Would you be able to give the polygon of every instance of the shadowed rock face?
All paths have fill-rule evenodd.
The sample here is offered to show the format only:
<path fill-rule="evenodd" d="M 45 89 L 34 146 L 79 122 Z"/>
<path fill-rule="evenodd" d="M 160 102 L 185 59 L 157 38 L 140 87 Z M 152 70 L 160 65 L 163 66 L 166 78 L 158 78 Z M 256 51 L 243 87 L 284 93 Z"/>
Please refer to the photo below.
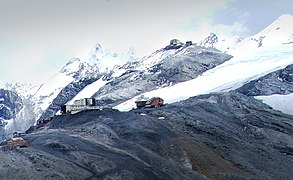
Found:
<path fill-rule="evenodd" d="M 16 115 L 22 107 L 22 99 L 14 92 L 7 90 L 0 89 L 0 118 L 8 120 L 14 118 L 15 118 Z"/>
<path fill-rule="evenodd" d="M 236 92 L 204 95 L 173 104 L 158 108 L 134 110 L 130 112 L 121 112 L 111 109 L 100 111 L 86 111 L 71 115 L 56 116 L 51 123 L 34 131 L 25 137 L 29 144 L 29 148 L 10 151 L 0 151 L 1 158 L 0 165 L 0 179 L 10 178 L 15 179 L 21 177 L 25 179 L 107 179 L 111 178 L 116 179 L 202 179 L 206 177 L 210 179 L 289 179 L 293 176 L 291 169 L 293 165 L 292 153 L 293 145 L 293 117 L 273 110 L 268 106 L 252 98 Z"/>
<path fill-rule="evenodd" d="M 5 138 L 6 135 L 5 132 L 4 128 L 7 123 L 3 120 L 10 120 L 16 117 L 17 114 L 21 109 L 23 107 L 22 103 L 22 99 L 14 92 L 8 90 L 0 89 L 0 142 L 2 142 Z"/>
<path fill-rule="evenodd" d="M 276 94 L 286 94 L 293 93 L 293 65 L 289 65 L 284 69 L 273 72 L 267 75 L 256 80 L 250 82 L 246 84 L 237 90 L 238 92 L 251 96 L 269 95 Z"/>

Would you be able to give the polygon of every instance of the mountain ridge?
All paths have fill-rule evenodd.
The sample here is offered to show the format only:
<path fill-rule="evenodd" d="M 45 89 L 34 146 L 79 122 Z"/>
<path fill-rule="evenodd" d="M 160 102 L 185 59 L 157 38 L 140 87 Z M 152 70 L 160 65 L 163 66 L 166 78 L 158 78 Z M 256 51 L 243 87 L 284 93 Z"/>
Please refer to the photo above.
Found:
<path fill-rule="evenodd" d="M 9 112 L 0 116 L 0 142 L 8 138 L 14 131 L 25 132 L 22 138 L 28 142 L 28 148 L 7 148 L 7 142 L 0 143 L 0 179 L 154 179 L 269 179 L 290 179 L 293 175 L 292 171 L 293 161 L 293 115 L 277 110 L 263 99 L 262 95 L 272 98 L 277 94 L 286 98 L 293 98 L 293 68 L 293 43 L 277 43 L 272 47 L 266 47 L 265 39 L 270 37 L 263 38 L 262 45 L 258 47 L 260 41 L 249 38 L 238 43 L 249 42 L 242 47 L 248 47 L 251 42 L 256 49 L 235 50 L 233 56 L 215 49 L 216 35 L 211 33 L 208 38 L 202 41 L 204 45 L 200 46 L 195 43 L 184 44 L 177 40 L 172 40 L 169 45 L 141 59 L 133 59 L 131 53 L 125 56 L 130 60 L 126 63 L 115 61 L 118 65 L 111 64 L 109 69 L 103 65 L 108 58 L 116 55 L 105 50 L 98 43 L 89 55 L 91 59 L 71 59 L 58 74 L 38 88 L 32 87 L 11 86 L 9 90 L 0 89 L 0 110 Z M 108 107 L 101 110 L 92 110 L 82 111 L 75 114 L 58 114 L 61 105 L 71 104 L 76 100 L 93 96 L 100 105 Z M 142 96 L 149 97 L 159 96 L 166 101 L 163 107 L 135 109 L 135 101 Z M 36 125 L 36 120 L 45 120 L 50 117 L 49 123 Z M 35 94 L 26 93 L 18 96 L 17 92 L 21 92 L 26 89 Z M 283 16 L 276 22 L 281 22 L 290 17 Z M 281 32 L 275 28 L 273 22 L 273 32 Z M 26 131 L 27 127 L 34 124 Z"/>
<path fill-rule="evenodd" d="M 130 49 L 128 53 L 121 55 L 111 52 L 98 44 L 93 48 L 86 59 L 73 58 L 51 79 L 40 86 L 38 90 L 34 87 L 31 91 L 23 92 L 19 91 L 24 99 L 28 99 L 29 105 L 33 105 L 34 111 L 32 112 L 34 120 L 47 118 L 54 116 L 61 104 L 70 103 L 77 99 L 88 97 L 94 97 L 100 100 L 101 104 L 107 105 L 108 104 L 117 105 L 125 100 L 133 98 L 124 108 L 122 103 L 119 110 L 133 108 L 135 99 L 139 96 L 147 94 L 146 96 L 156 96 L 161 94 L 148 91 L 165 87 L 169 91 L 178 82 L 190 80 L 196 78 L 199 83 L 194 87 L 196 91 L 204 91 L 200 93 L 206 93 L 226 90 L 230 90 L 234 85 L 238 87 L 248 82 L 259 78 L 273 71 L 284 68 L 288 65 L 292 63 L 292 59 L 284 57 L 290 56 L 291 43 L 277 44 L 279 48 L 275 48 L 262 46 L 250 52 L 246 51 L 238 50 L 236 55 L 232 53 L 234 57 L 222 65 L 217 64 L 212 66 L 203 63 L 200 71 L 195 73 L 199 68 L 194 65 L 194 63 L 187 64 L 189 57 L 185 55 L 189 53 L 193 53 L 189 50 L 194 49 L 194 55 L 199 57 L 206 53 L 206 56 L 218 52 L 215 48 L 220 41 L 215 41 L 207 48 L 201 47 L 194 43 L 189 46 L 183 46 L 182 48 L 165 50 L 164 48 L 158 50 L 151 54 L 140 59 L 134 57 L 133 49 Z M 251 62 L 247 63 L 249 58 L 265 58 L 268 62 L 262 61 L 268 68 L 256 76 L 247 77 L 241 82 L 236 82 L 240 80 L 233 80 L 229 83 L 223 84 L 218 79 L 212 80 L 219 83 L 219 87 L 213 87 L 209 84 L 199 80 L 217 71 L 221 72 L 221 68 L 225 66 L 232 67 L 238 63 L 239 72 L 252 67 L 257 66 L 254 71 L 261 69 L 263 65 Z M 276 30 L 278 24 L 284 25 L 284 21 L 293 17 L 286 14 L 267 27 L 279 33 L 283 28 Z M 179 101 L 198 94 L 194 93 L 187 96 L 179 91 L 177 94 L 179 96 L 170 101 L 166 98 L 167 102 L 172 102 Z M 148 88 L 143 84 L 139 84 L 126 86 L 128 81 L 140 81 L 144 78 L 147 83 L 151 82 Z M 117 85 L 115 93 L 115 86 L 119 81 L 119 77 L 126 91 L 120 91 Z M 271 61 L 279 52 L 284 59 L 277 57 L 277 61 Z M 254 38 L 248 37 L 247 40 L 242 40 L 237 43 L 242 44 Z M 109 68 L 105 67 L 105 63 L 112 58 Z M 216 35 L 211 33 L 208 39 L 215 39 Z M 290 32 L 291 26 L 286 29 L 289 33 L 287 39 L 291 38 Z M 254 36 L 260 36 L 268 30 L 264 30 Z M 230 72 L 235 76 L 237 72 L 230 68 Z M 208 92 L 202 88 L 206 86 L 211 88 Z M 129 89 L 134 88 L 134 92 L 127 91 L 127 87 Z M 182 57 L 187 58 L 186 61 L 181 61 Z M 233 51 L 229 51 L 223 56 L 230 57 L 227 53 Z M 264 57 L 260 57 L 259 52 L 263 53 Z M 203 66 L 207 66 L 210 71 L 206 72 L 207 68 Z M 188 69 L 188 65 L 194 68 Z M 248 74 L 254 72 L 251 69 Z M 90 89 L 92 93 L 86 93 Z M 123 64 L 122 61 L 129 61 Z M 97 88 L 95 93 L 93 88 Z M 235 61 L 238 57 L 239 62 Z"/>

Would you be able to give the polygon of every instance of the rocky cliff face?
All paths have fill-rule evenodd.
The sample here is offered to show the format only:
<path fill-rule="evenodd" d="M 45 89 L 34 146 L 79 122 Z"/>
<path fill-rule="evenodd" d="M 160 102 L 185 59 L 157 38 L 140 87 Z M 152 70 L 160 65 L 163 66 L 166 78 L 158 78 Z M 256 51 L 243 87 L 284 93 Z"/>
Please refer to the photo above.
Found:
<path fill-rule="evenodd" d="M 250 82 L 246 84 L 237 90 L 239 92 L 247 95 L 250 96 L 271 95 L 276 94 L 286 94 L 293 93 L 293 65 L 289 65 L 284 69 L 276 71 L 258 79 Z"/>
<path fill-rule="evenodd" d="M 22 108 L 23 107 L 22 100 L 16 93 L 8 90 L 0 89 L 0 141 L 1 141 L 6 138 L 5 127 L 6 125 L 15 118 L 16 118 L 16 116 Z"/>
<path fill-rule="evenodd" d="M 20 110 L 22 107 L 22 99 L 14 92 L 13 92 L 6 90 L 0 89 L 0 117 L 7 120 L 11 119 L 16 117 L 16 115 Z"/>

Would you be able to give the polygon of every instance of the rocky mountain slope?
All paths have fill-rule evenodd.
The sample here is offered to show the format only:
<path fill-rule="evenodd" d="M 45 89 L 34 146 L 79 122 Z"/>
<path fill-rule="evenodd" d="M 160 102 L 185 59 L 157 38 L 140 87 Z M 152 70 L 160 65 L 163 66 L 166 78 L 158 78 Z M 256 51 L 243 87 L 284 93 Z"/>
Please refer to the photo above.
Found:
<path fill-rule="evenodd" d="M 171 86 L 175 84 L 196 78 L 204 72 L 217 66 L 230 59 L 232 56 L 220 52 L 216 50 L 192 45 L 175 51 L 175 54 L 167 56 L 154 65 L 148 67 L 140 65 L 138 61 L 137 65 L 129 68 L 130 64 L 126 64 L 127 70 L 124 74 L 114 79 L 101 88 L 92 96 L 105 104 L 113 106 L 142 93 L 168 86 Z M 165 49 L 157 52 L 157 54 L 167 53 Z M 131 65 L 135 64 L 136 62 L 132 62 Z"/>
<path fill-rule="evenodd" d="M 17 113 L 21 110 L 22 106 L 22 99 L 15 93 L 11 91 L 7 90 L 0 89 L 0 141 L 4 140 L 5 138 L 5 127 L 11 119 L 16 118 Z"/>
<path fill-rule="evenodd" d="M 153 109 L 134 110 L 130 112 L 120 112 L 116 110 L 106 109 L 102 111 L 95 110 L 82 112 L 74 115 L 65 115 L 55 116 L 51 122 L 45 126 L 41 127 L 24 137 L 29 142 L 29 147 L 10 151 L 0 151 L 2 159 L 0 173 L 1 178 L 17 179 L 18 177 L 36 179 L 106 179 L 110 178 L 119 179 L 243 179 L 290 179 L 293 175 L 291 169 L 293 162 L 292 156 L 293 142 L 292 136 L 293 130 L 293 117 L 274 110 L 260 101 L 240 93 L 230 92 L 198 96 L 184 101 Z"/>
<path fill-rule="evenodd" d="M 87 97 L 93 97 L 99 100 L 100 104 L 104 105 L 113 106 L 122 102 L 139 94 L 187 80 L 193 79 L 205 71 L 214 67 L 230 59 L 232 56 L 222 53 L 218 50 L 195 46 L 184 47 L 177 50 L 167 50 L 161 49 L 148 56 L 141 59 L 134 60 L 129 57 L 127 63 L 121 66 L 112 66 L 113 69 L 106 69 L 103 65 L 104 71 L 101 71 L 98 63 L 90 64 L 90 62 L 94 62 L 93 58 L 97 58 L 95 54 L 102 54 L 100 44 L 93 56 L 89 60 L 89 62 L 83 62 L 79 59 L 70 61 L 61 71 L 57 76 L 63 76 L 65 80 L 68 79 L 65 84 L 62 81 L 62 77 L 54 78 L 49 83 L 45 83 L 37 93 L 36 97 L 42 97 L 36 100 L 40 105 L 35 107 L 41 107 L 40 113 L 42 114 L 40 118 L 44 119 L 53 116 L 60 109 L 60 105 L 67 103 L 72 103 L 73 99 L 77 99 L 82 94 Z M 94 89 L 89 86 L 94 86 L 96 91 L 84 93 L 83 90 Z M 108 62 L 104 59 L 98 62 Z M 52 93 L 52 87 L 57 86 Z M 108 54 L 103 56 L 109 58 Z M 40 94 L 48 94 L 44 96 Z M 97 81 L 100 86 L 97 86 Z"/>
<path fill-rule="evenodd" d="M 19 132 L 23 132 L 29 128 L 34 123 L 37 116 L 34 110 L 34 103 L 32 97 L 35 92 L 37 87 L 30 84 L 10 83 L 6 83 L 0 87 L 1 95 L 1 100 L 2 108 L 1 119 L 3 131 L 0 134 L 1 138 L 0 141 L 1 141 L 11 136 L 13 132 L 17 131 Z"/>
<path fill-rule="evenodd" d="M 95 47 L 87 60 L 73 59 L 55 76 L 37 89 L 32 88 L 30 92 L 19 96 L 16 90 L 0 90 L 1 114 L 0 133 L 18 129 L 24 131 L 27 126 L 33 124 L 37 118 L 47 118 L 54 115 L 62 104 L 71 103 L 77 98 L 96 97 L 101 104 L 113 106 L 121 110 L 130 110 L 135 106 L 134 101 L 142 95 L 147 97 L 160 96 L 168 103 L 163 107 L 148 109 L 136 109 L 126 112 L 110 109 L 85 111 L 72 115 L 67 114 L 54 116 L 52 121 L 45 125 L 31 127 L 23 138 L 29 143 L 28 148 L 17 148 L 10 151 L 0 148 L 0 179 L 290 179 L 293 175 L 291 167 L 293 166 L 293 116 L 277 111 L 254 96 L 279 94 L 292 96 L 292 53 L 292 28 L 283 23 L 292 17 L 285 14 L 258 35 L 240 41 L 236 47 L 255 47 L 254 51 L 250 49 L 234 51 L 234 57 L 213 48 L 218 39 L 214 33 L 203 41 L 205 47 L 193 45 L 187 45 L 174 49 L 161 49 L 139 60 L 134 60 L 130 53 L 120 57 L 105 50 L 99 44 Z M 282 38 L 277 43 L 273 40 L 277 32 Z M 127 63 L 120 64 L 114 60 L 125 59 Z M 109 60 L 109 66 L 103 60 Z M 0 138 L 5 139 L 2 133 Z"/>
<path fill-rule="evenodd" d="M 277 70 L 280 70 L 293 63 L 292 53 L 293 55 L 292 45 L 284 45 L 280 46 L 277 46 L 273 48 L 260 48 L 256 51 L 251 53 L 244 56 L 236 56 L 212 69 L 206 71 L 201 75 L 196 78 L 184 82 L 178 83 L 172 86 L 162 88 L 144 93 L 114 107 L 120 110 L 127 111 L 133 108 L 136 100 L 142 95 L 145 97 L 150 97 L 159 96 L 163 98 L 167 103 L 171 103 L 186 99 L 190 97 L 195 96 L 202 94 L 206 94 L 214 92 L 219 92 L 228 91 L 236 89 L 249 82 L 257 79 Z"/>
<path fill-rule="evenodd" d="M 19 179 L 75 179 L 176 179 L 290 179 L 293 175 L 291 169 L 293 162 L 293 116 L 287 115 L 275 110 L 251 96 L 257 87 L 257 92 L 265 92 L 268 88 L 270 93 L 278 93 L 275 82 L 278 81 L 278 86 L 291 92 L 291 82 L 292 70 L 291 65 L 284 69 L 272 73 L 251 82 L 249 86 L 245 85 L 234 91 L 197 96 L 159 108 L 134 110 L 127 112 L 121 112 L 111 109 L 86 111 L 73 115 L 65 115 L 55 116 L 49 124 L 36 128 L 32 128 L 24 138 L 28 141 L 30 147 L 8 151 L 0 150 L 1 160 L 0 178 Z M 254 84 L 273 81 L 265 86 Z"/>
<path fill-rule="evenodd" d="M 39 86 L 36 86 L 24 84 L 17 84 L 8 83 L 0 85 L 0 89 L 12 91 L 22 98 L 22 102 L 21 102 L 22 108 L 16 116 L 15 118 L 9 119 L 9 123 L 5 125 L 5 134 L 9 136 L 15 131 L 25 131 L 28 127 L 32 125 L 39 119 L 45 119 L 54 116 L 56 112 L 60 109 L 60 106 L 72 100 L 83 88 L 99 79 L 108 73 L 120 63 L 133 60 L 133 50 L 130 50 L 128 53 L 120 55 L 121 54 L 112 53 L 108 50 L 102 48 L 98 43 L 91 51 L 85 60 L 81 60 L 77 58 L 74 58 L 68 61 L 62 69 L 53 77 Z M 14 101 L 11 99 L 7 101 Z M 108 66 L 104 63 L 106 62 Z"/>
<path fill-rule="evenodd" d="M 256 80 L 254 80 L 246 84 L 240 88 L 239 87 L 238 92 L 240 92 L 249 96 L 270 95 L 277 94 L 288 94 L 293 93 L 293 63 L 285 68 L 271 73 Z"/>
<path fill-rule="evenodd" d="M 247 46 L 249 41 L 249 45 L 253 46 L 250 48 L 269 47 L 278 45 L 291 44 L 293 43 L 293 32 L 292 34 L 293 25 L 291 24 L 286 23 L 289 22 L 293 19 L 293 15 L 286 14 L 281 16 L 270 25 L 266 28 L 254 36 L 244 39 L 244 41 L 243 42 L 238 44 L 239 47 L 235 47 L 235 48 L 239 48 L 245 44 L 247 44 L 244 46 Z M 277 36 L 279 38 L 274 38 Z"/>
<path fill-rule="evenodd" d="M 236 44 L 230 45 L 228 52 L 233 54 L 233 58 L 229 55 L 218 51 L 213 48 L 222 42 L 213 32 L 204 40 L 190 46 L 184 45 L 182 48 L 170 49 L 163 48 L 141 59 L 135 59 L 132 50 L 125 54 L 119 55 L 103 48 L 98 43 L 91 51 L 88 57 L 82 60 L 77 58 L 70 60 L 56 75 L 36 89 L 32 88 L 26 92 L 18 89 L 30 89 L 19 86 L 14 90 L 26 102 L 23 106 L 26 110 L 17 116 L 22 119 L 25 121 L 14 121 L 12 127 L 20 126 L 18 129 L 11 128 L 10 132 L 23 130 L 27 127 L 27 123 L 35 122 L 36 120 L 49 118 L 58 112 L 60 105 L 73 103 L 74 100 L 87 97 L 94 97 L 98 99 L 100 104 L 114 106 L 131 98 L 127 105 L 118 106 L 118 109 L 130 109 L 134 106 L 134 101 L 142 95 L 146 97 L 161 96 L 169 103 L 174 102 L 198 95 L 212 92 L 229 91 L 274 71 L 282 69 L 293 62 L 291 54 L 292 52 L 292 27 L 286 23 L 293 17 L 289 15 L 283 15 L 260 33 L 254 36 L 239 40 Z M 255 46 L 256 41 L 259 37 L 264 37 L 261 46 Z M 276 35 L 282 37 L 280 41 L 274 42 L 272 41 Z M 171 91 L 177 96 L 168 96 Z M 202 45 L 197 47 L 195 44 Z"/>
<path fill-rule="evenodd" d="M 20 97 L 14 92 L 6 90 L 0 89 L 0 103 L 1 101 L 0 108 L 0 112 L 1 118 L 6 119 L 10 119 L 15 118 L 17 113 L 19 112 L 22 107 L 22 101 Z"/>
<path fill-rule="evenodd" d="M 279 110 L 287 114 L 293 115 L 293 109 L 291 108 L 293 103 L 293 68 L 292 70 L 293 65 L 291 64 L 284 69 L 276 71 L 258 79 L 250 82 L 241 87 L 237 91 L 249 96 L 253 96 L 267 104 L 276 110 Z"/>

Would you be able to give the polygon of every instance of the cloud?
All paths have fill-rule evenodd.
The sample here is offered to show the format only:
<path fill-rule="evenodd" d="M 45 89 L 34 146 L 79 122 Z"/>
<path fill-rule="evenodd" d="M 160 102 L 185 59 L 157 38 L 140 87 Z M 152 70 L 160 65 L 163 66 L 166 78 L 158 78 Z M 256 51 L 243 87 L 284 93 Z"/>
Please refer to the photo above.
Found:
<path fill-rule="evenodd" d="M 77 52 L 84 53 L 86 50 L 76 50 L 78 45 L 88 47 L 88 44 L 94 45 L 96 41 L 116 51 L 127 51 L 130 45 L 135 47 L 140 55 L 144 55 L 160 45 L 162 41 L 167 41 L 175 36 L 182 36 L 184 32 L 192 34 L 190 30 L 184 30 L 180 27 L 187 23 L 192 19 L 196 19 L 210 14 L 227 3 L 229 0 L 217 0 L 219 1 L 209 0 L 204 1 L 198 0 L 164 0 L 158 1 L 152 0 L 148 1 L 140 0 L 132 0 L 108 1 L 102 0 L 82 2 L 78 0 L 65 0 L 61 1 L 53 0 L 49 2 L 41 2 L 34 0 L 29 0 L 25 2 L 19 0 L 17 4 L 6 2 L 8 7 L 13 7 L 15 13 L 9 13 L 10 9 L 4 6 L 1 10 L 5 29 L 1 30 L 8 36 L 26 40 L 35 39 L 38 41 L 44 41 L 53 40 L 70 46 L 75 50 L 73 56 L 78 55 Z M 154 44 L 154 40 L 159 42 Z M 145 45 L 153 45 L 148 47 Z"/>
<path fill-rule="evenodd" d="M 236 0 L 180 0 L 151 0 L 147 1 L 143 0 L 89 0 L 85 1 L 75 0 L 52 0 L 48 1 L 30 0 L 16 0 L 12 1 L 0 0 L 1 4 L 0 9 L 0 20 L 1 24 L 0 35 L 0 42 L 4 43 L 3 48 L 9 45 L 10 49 L 0 53 L 1 60 L 0 63 L 1 67 L 9 67 L 9 71 L 1 76 L 2 79 L 11 79 L 13 74 L 23 74 L 18 78 L 41 82 L 43 78 L 47 79 L 51 75 L 59 70 L 70 58 L 77 57 L 84 57 L 97 42 L 115 52 L 127 52 L 130 47 L 135 47 L 138 56 L 143 56 L 167 45 L 170 39 L 178 38 L 183 41 L 191 40 L 196 42 L 201 40 L 211 32 L 215 32 L 219 36 L 226 36 L 243 34 L 247 34 L 252 31 L 251 26 L 256 26 L 262 17 L 254 17 L 259 19 L 251 22 L 251 18 L 256 13 L 251 11 L 252 5 L 247 5 L 248 2 Z M 291 0 L 281 0 L 289 2 Z"/>
<path fill-rule="evenodd" d="M 68 59 L 75 57 L 85 57 L 92 47 L 98 42 L 103 46 L 117 52 L 127 52 L 130 46 L 135 48 L 138 56 L 143 56 L 163 47 L 173 38 L 178 38 L 183 40 L 193 40 L 200 39 L 195 29 L 187 29 L 181 28 L 192 20 L 197 20 L 201 18 L 209 16 L 213 12 L 226 4 L 228 0 L 218 0 L 220 1 L 208 0 L 204 1 L 198 0 L 164 0 L 158 1 L 152 0 L 148 1 L 140 0 L 113 0 L 109 1 L 101 0 L 90 0 L 86 2 L 75 0 L 54 0 L 41 2 L 37 0 L 26 0 L 28 1 L 17 0 L 13 2 L 1 0 L 0 15 L 1 26 L 0 33 L 0 41 L 5 40 L 13 45 L 22 44 L 22 47 L 13 51 L 0 52 L 0 56 L 7 60 L 0 62 L 0 65 L 7 67 L 7 71 L 1 77 L 2 80 L 42 82 L 50 77 L 64 65 Z"/>
<path fill-rule="evenodd" d="M 39 49 L 35 49 L 34 46 L 28 46 L 17 52 L 12 58 L 7 61 L 7 67 L 5 67 L 9 69 L 9 79 L 15 82 L 26 82 L 29 80 L 35 81 L 37 77 L 38 78 L 42 77 L 42 74 L 37 74 L 35 73 L 44 58 L 44 50 L 43 48 L 39 46 Z"/>
<path fill-rule="evenodd" d="M 33 42 L 28 43 L 22 42 L 27 45 L 16 50 L 12 52 L 7 52 L 11 55 L 6 58 L 1 64 L 2 67 L 1 76 L 2 81 L 35 83 L 37 84 L 42 83 L 47 80 L 51 78 L 53 74 L 57 73 L 58 69 L 63 65 L 65 57 L 64 54 L 58 52 L 58 47 L 54 48 L 44 42 L 37 42 L 33 43 Z M 63 63 L 57 63 L 59 57 L 62 62 Z"/>
<path fill-rule="evenodd" d="M 250 16 L 251 13 L 238 9 L 232 5 L 239 1 L 235 0 L 229 0 L 225 1 L 222 1 L 222 3 L 212 8 L 207 8 L 206 11 L 201 12 L 200 16 L 195 16 L 191 19 L 181 26 L 182 30 L 191 33 L 196 34 L 197 37 L 203 38 L 207 36 L 211 32 L 215 33 L 219 36 L 224 38 L 234 36 L 246 36 L 250 31 L 249 27 L 245 25 Z"/>

